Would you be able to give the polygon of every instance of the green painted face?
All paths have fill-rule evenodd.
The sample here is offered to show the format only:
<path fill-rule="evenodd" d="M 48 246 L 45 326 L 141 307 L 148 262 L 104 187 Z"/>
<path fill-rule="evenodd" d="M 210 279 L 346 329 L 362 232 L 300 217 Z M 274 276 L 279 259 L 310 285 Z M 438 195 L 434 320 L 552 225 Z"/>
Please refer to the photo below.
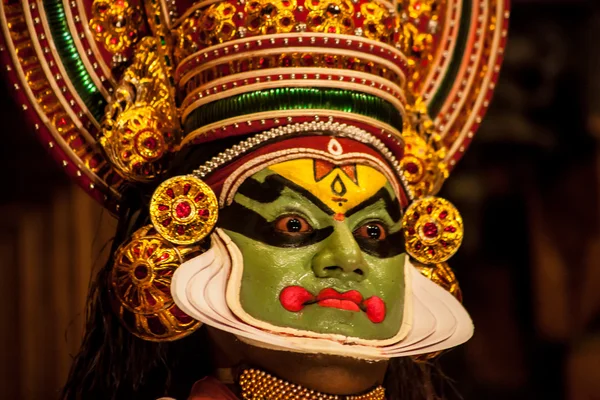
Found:
<path fill-rule="evenodd" d="M 400 206 L 390 184 L 382 174 L 370 167 L 362 165 L 348 165 L 340 167 L 321 161 L 305 159 L 285 162 L 262 170 L 246 180 L 240 187 L 231 205 L 222 210 L 218 222 L 240 249 L 245 260 L 240 292 L 240 302 L 245 312 L 256 319 L 277 326 L 330 334 L 337 334 L 371 340 L 386 339 L 396 336 L 402 323 L 404 304 L 404 245 L 401 233 Z"/>

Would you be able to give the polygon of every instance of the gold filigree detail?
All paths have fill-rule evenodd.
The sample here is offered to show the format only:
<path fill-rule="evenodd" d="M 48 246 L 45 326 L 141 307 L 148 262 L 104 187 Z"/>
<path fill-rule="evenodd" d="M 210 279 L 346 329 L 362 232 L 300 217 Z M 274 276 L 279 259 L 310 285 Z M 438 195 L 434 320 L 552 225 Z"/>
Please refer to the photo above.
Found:
<path fill-rule="evenodd" d="M 191 333 L 199 327 L 200 323 L 181 311 L 175 304 L 170 291 L 171 279 L 176 269 L 185 261 L 205 251 L 199 246 L 175 246 L 157 234 L 150 224 L 135 232 L 129 241 L 120 246 L 115 254 L 113 267 L 110 276 L 114 306 L 124 325 L 135 335 L 145 340 L 156 341 L 167 341 L 179 339 Z"/>
<path fill-rule="evenodd" d="M 386 43 L 392 43 L 394 39 L 394 33 L 398 32 L 399 24 L 399 20 L 396 16 L 391 14 L 385 7 L 378 3 L 374 2 L 369 2 L 361 4 L 361 12 L 365 20 L 362 29 L 364 34 L 367 38 L 380 41 Z"/>
<path fill-rule="evenodd" d="M 251 0 L 247 2 L 236 2 L 230 0 L 215 3 L 203 9 L 196 10 L 182 21 L 175 31 L 176 45 L 175 52 L 176 58 L 180 61 L 197 51 L 213 45 L 245 37 L 296 32 L 321 32 L 362 36 L 390 44 L 395 43 L 400 30 L 399 19 L 394 10 L 387 10 L 384 6 L 373 1 L 365 3 L 348 0 L 306 0 L 300 3 L 296 0 Z"/>
<path fill-rule="evenodd" d="M 350 0 L 306 0 L 305 5 L 310 11 L 307 17 L 307 24 L 311 31 L 318 32 L 341 34 L 352 34 L 354 30 L 354 6 Z"/>
<path fill-rule="evenodd" d="M 416 199 L 431 195 L 435 195 L 448 175 L 448 171 L 445 160 L 446 154 L 446 149 L 442 142 L 441 138 L 427 112 L 426 103 L 420 98 L 416 98 L 412 103 L 406 107 L 408 118 L 402 135 L 405 143 L 405 154 L 401 161 L 401 168 L 411 191 Z"/>
<path fill-rule="evenodd" d="M 246 17 L 245 25 L 251 33 L 271 34 L 280 33 L 286 33 L 291 31 L 295 25 L 295 17 L 294 12 L 297 6 L 296 0 L 252 0 L 247 2 L 245 7 Z"/>
<path fill-rule="evenodd" d="M 401 16 L 401 33 L 398 44 L 403 52 L 408 58 L 408 62 L 412 75 L 408 82 L 408 88 L 416 93 L 417 87 L 426 76 L 432 64 L 435 48 L 435 36 L 440 29 L 440 14 L 445 6 L 446 0 L 400 0 L 398 3 L 398 11 Z"/>
<path fill-rule="evenodd" d="M 120 175 L 129 180 L 142 182 L 151 180 L 164 172 L 167 154 L 178 142 L 180 137 L 178 120 L 171 87 L 165 70 L 164 59 L 154 37 L 146 37 L 139 43 L 132 65 L 127 68 L 119 85 L 115 92 L 114 101 L 109 104 L 102 127 L 102 135 L 98 140 Z"/>
<path fill-rule="evenodd" d="M 427 197 L 414 201 L 407 209 L 402 219 L 402 223 L 407 253 L 423 264 L 432 264 L 444 262 L 456 253 L 462 241 L 464 232 L 462 218 L 457 210 L 451 203 L 444 199 L 436 197 Z"/>
<path fill-rule="evenodd" d="M 234 19 L 236 12 L 235 6 L 226 2 L 222 2 L 213 4 L 204 10 L 196 10 L 192 16 L 185 19 L 175 32 L 176 42 L 175 51 L 175 56 L 179 61 L 202 48 L 221 43 L 234 39 L 237 33 L 237 27 Z"/>
<path fill-rule="evenodd" d="M 218 216 L 218 202 L 214 193 L 210 187 L 200 179 L 192 175 L 174 177 L 165 181 L 155 190 L 149 206 L 151 219 L 155 228 L 164 238 L 173 243 L 182 244 L 190 244 L 198 242 L 208 235 L 216 224 Z"/>
<path fill-rule="evenodd" d="M 89 23 L 89 27 L 94 36 L 95 40 L 103 44 L 104 48 L 111 53 L 120 53 L 128 49 L 136 43 L 138 39 L 138 31 L 142 23 L 141 11 L 139 7 L 131 6 L 128 1 L 124 0 L 109 1 L 105 0 L 94 0 L 92 7 L 92 13 L 93 17 Z"/>

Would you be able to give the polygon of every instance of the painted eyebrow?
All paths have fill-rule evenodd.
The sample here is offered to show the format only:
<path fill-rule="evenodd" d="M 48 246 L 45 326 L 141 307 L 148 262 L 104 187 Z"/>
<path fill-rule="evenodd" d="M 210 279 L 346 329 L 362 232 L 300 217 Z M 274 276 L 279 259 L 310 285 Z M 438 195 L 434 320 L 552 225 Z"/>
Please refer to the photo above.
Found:
<path fill-rule="evenodd" d="M 251 177 L 247 178 L 237 191 L 239 193 L 252 200 L 264 204 L 268 204 L 278 199 L 285 188 L 290 190 L 310 201 L 328 215 L 335 215 L 334 211 L 325 204 L 317 197 L 305 189 L 298 185 L 279 175 L 274 173 L 266 177 L 262 183 Z"/>
<path fill-rule="evenodd" d="M 348 217 L 374 204 L 380 200 L 384 201 L 386 211 L 393 221 L 395 223 L 399 221 L 401 217 L 401 208 L 397 198 L 396 197 L 392 198 L 390 195 L 388 190 L 384 187 L 381 189 L 368 199 L 352 208 L 346 212 L 346 216 Z"/>

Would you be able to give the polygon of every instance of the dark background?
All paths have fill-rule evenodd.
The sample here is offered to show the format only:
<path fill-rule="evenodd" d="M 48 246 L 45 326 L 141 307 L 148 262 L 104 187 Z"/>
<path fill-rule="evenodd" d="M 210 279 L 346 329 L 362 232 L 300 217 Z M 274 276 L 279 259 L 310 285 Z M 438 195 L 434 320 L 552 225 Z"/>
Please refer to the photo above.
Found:
<path fill-rule="evenodd" d="M 473 316 L 477 333 L 468 344 L 441 357 L 441 364 L 456 390 L 466 400 L 545 399 L 597 400 L 600 396 L 600 146 L 600 1 L 566 0 L 514 0 L 506 59 L 492 105 L 474 142 L 440 194 L 455 203 L 463 215 L 467 232 L 462 249 L 451 261 L 463 289 L 466 306 Z M 12 104 L 6 84 L 1 91 L 0 124 L 0 168 L 3 177 L 0 201 L 0 399 L 54 398 L 69 366 L 69 355 L 75 351 L 81 330 L 81 315 L 90 272 L 110 234 L 114 221 L 66 179 L 31 133 L 26 131 L 22 113 Z M 446 387 L 449 399 L 459 398 Z"/>

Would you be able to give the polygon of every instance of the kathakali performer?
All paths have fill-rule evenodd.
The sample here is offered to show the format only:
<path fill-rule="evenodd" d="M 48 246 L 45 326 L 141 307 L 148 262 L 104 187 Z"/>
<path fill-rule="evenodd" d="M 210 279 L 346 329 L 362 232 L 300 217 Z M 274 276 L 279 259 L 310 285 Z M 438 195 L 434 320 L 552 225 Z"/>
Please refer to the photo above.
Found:
<path fill-rule="evenodd" d="M 507 0 L 107 0 L 4 0 L 0 5 L 2 24 L 1 52 L 7 77 L 14 82 L 14 94 L 45 146 L 71 177 L 120 219 L 110 259 L 90 289 L 85 337 L 63 393 L 63 399 L 373 399 L 437 399 L 425 362 L 444 350 L 465 343 L 473 333 L 473 325 L 461 302 L 460 288 L 446 261 L 457 251 L 463 237 L 463 221 L 452 203 L 435 196 L 473 137 L 489 104 L 501 63 L 508 22 Z"/>

